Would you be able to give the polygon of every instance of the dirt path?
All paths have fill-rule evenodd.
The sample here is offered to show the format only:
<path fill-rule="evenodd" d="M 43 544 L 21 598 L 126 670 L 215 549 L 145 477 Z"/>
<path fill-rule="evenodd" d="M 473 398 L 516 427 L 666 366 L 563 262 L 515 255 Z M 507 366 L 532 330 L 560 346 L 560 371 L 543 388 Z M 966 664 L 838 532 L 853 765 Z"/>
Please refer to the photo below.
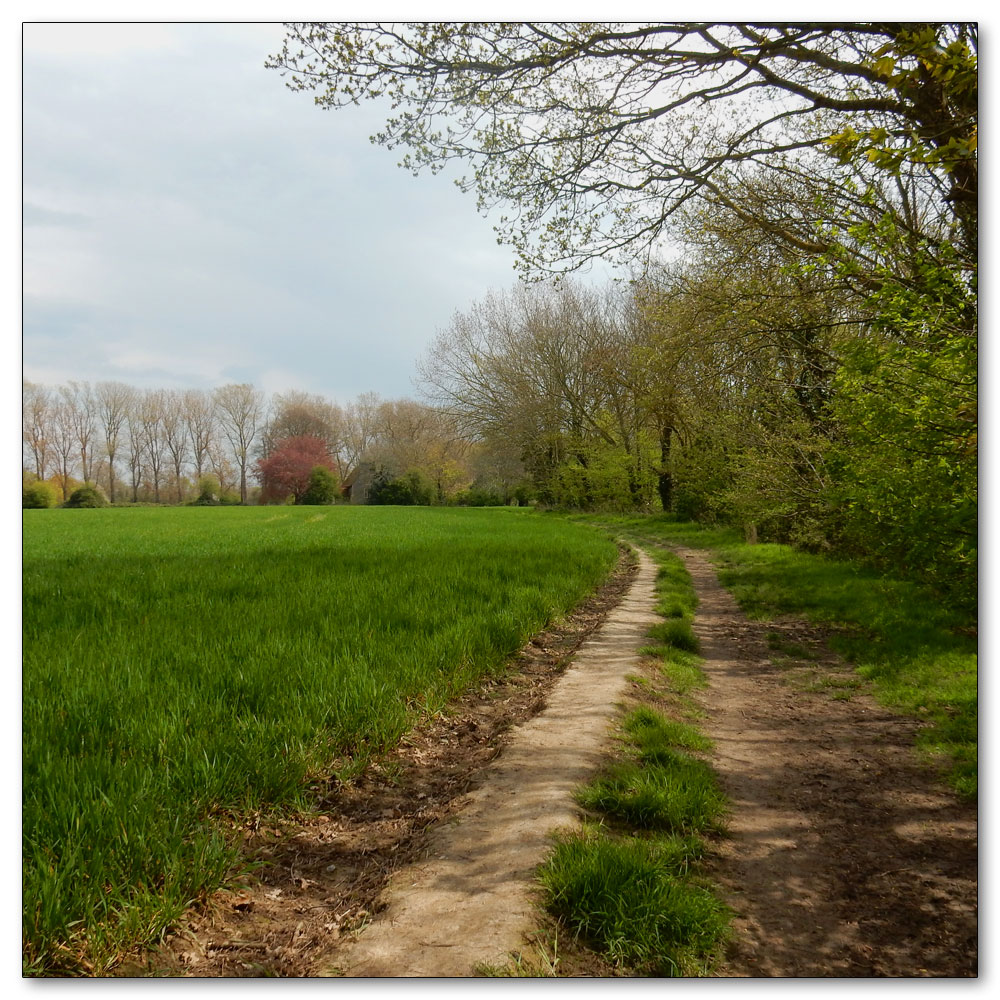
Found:
<path fill-rule="evenodd" d="M 732 804 L 732 817 L 713 872 L 737 914 L 734 942 L 720 976 L 852 977 L 973 976 L 977 968 L 977 814 L 933 781 L 912 750 L 917 722 L 891 714 L 862 692 L 852 690 L 853 674 L 835 661 L 773 661 L 764 637 L 778 630 L 789 641 L 819 649 L 817 630 L 795 623 L 749 624 L 701 551 L 680 549 L 701 600 L 694 627 L 702 642 L 710 686 L 700 699 L 707 713 L 704 730 L 716 743 L 715 766 Z"/>
<path fill-rule="evenodd" d="M 638 665 L 637 651 L 657 617 L 652 609 L 656 566 L 643 553 L 632 587 L 598 632 L 579 649 L 573 663 L 553 689 L 544 710 L 521 727 L 453 823 L 439 828 L 430 839 L 424 860 L 399 872 L 387 891 L 388 906 L 354 943 L 332 955 L 324 972 L 354 976 L 470 976 L 480 963 L 502 964 L 537 923 L 531 889 L 533 873 L 550 849 L 552 831 L 575 825 L 579 814 L 573 798 L 574 789 L 599 768 L 616 705 L 625 690 L 627 674 Z"/>
<path fill-rule="evenodd" d="M 124 965 L 122 974 L 221 976 L 464 976 L 523 947 L 522 934 L 539 926 L 530 895 L 532 872 L 547 850 L 550 831 L 577 822 L 571 791 L 600 765 L 615 707 L 653 621 L 655 567 L 643 555 L 637 576 L 624 562 L 608 585 L 564 624 L 533 639 L 511 673 L 462 698 L 443 716 L 428 719 L 380 763 L 346 786 L 331 780 L 323 811 L 308 822 L 273 826 L 251 820 L 244 832 L 249 856 L 263 866 L 243 891 L 219 893 L 177 927 L 159 951 Z M 681 550 L 701 599 L 696 621 L 710 684 L 701 696 L 705 731 L 715 742 L 714 764 L 732 805 L 728 837 L 717 842 L 710 873 L 736 913 L 733 943 L 718 974 L 725 977 L 971 976 L 977 968 L 977 836 L 975 812 L 935 783 L 912 749 L 917 722 L 892 715 L 864 694 L 851 670 L 825 652 L 821 631 L 797 622 L 749 623 L 719 582 L 704 552 Z M 769 632 L 811 655 L 783 658 L 767 647 Z"/>

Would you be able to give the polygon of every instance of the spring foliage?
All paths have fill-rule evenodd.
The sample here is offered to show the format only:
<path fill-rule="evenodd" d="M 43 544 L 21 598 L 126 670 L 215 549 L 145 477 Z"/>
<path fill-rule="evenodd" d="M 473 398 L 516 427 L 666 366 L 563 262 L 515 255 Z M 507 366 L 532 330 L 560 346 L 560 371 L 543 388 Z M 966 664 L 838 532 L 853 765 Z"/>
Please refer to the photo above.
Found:
<path fill-rule="evenodd" d="M 266 502 L 282 502 L 290 495 L 296 504 L 332 502 L 335 491 L 333 467 L 334 462 L 324 441 L 317 436 L 303 435 L 283 439 L 277 442 L 268 456 L 259 460 L 257 464 L 257 472 L 262 485 L 262 499 Z M 317 469 L 324 469 L 328 475 L 324 477 Z"/>
<path fill-rule="evenodd" d="M 638 277 L 633 301 L 606 302 L 571 291 L 492 296 L 457 319 L 434 346 L 422 373 L 434 393 L 490 446 L 515 447 L 543 504 L 586 508 L 662 508 L 682 515 L 737 523 L 748 535 L 861 556 L 925 579 L 967 604 L 975 598 L 978 165 L 978 32 L 971 23 L 409 23 L 294 24 L 269 65 L 328 109 L 371 99 L 391 105 L 375 142 L 404 149 L 403 167 L 434 172 L 455 160 L 469 167 L 460 184 L 478 193 L 480 208 L 501 208 L 497 230 L 531 276 L 570 270 L 596 258 L 628 261 Z M 684 251 L 662 264 L 667 239 Z"/>

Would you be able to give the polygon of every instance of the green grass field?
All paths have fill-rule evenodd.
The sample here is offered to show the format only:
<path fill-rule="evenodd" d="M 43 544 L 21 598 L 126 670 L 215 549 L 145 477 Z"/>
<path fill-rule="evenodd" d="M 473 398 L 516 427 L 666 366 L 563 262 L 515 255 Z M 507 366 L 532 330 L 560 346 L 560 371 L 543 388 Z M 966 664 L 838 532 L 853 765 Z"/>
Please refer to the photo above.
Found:
<path fill-rule="evenodd" d="M 309 778 L 318 774 L 351 774 L 371 755 L 394 744 L 423 711 L 432 711 L 504 663 L 530 635 L 575 604 L 604 579 L 617 558 L 614 543 L 592 528 L 516 510 L 397 508 L 270 508 L 27 510 L 24 515 L 23 636 L 23 720 L 24 966 L 27 974 L 102 973 L 127 946 L 152 939 L 197 896 L 219 885 L 238 862 L 223 820 L 233 815 L 309 808 Z"/>

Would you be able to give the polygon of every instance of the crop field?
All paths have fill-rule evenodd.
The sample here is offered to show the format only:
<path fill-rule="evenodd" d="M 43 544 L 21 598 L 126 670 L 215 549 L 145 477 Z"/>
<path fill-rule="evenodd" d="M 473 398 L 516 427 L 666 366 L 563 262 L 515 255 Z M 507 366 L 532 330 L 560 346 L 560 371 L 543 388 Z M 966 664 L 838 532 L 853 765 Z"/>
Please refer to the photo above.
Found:
<path fill-rule="evenodd" d="M 394 744 L 422 712 L 433 710 L 503 664 L 530 635 L 583 598 L 605 578 L 616 558 L 615 545 L 596 529 L 523 511 L 432 508 L 191 508 L 25 511 L 23 542 L 23 807 L 24 967 L 27 974 L 102 973 L 126 947 L 152 939 L 198 895 L 217 887 L 238 861 L 223 820 L 255 811 L 308 809 L 310 778 L 320 774 L 350 775 L 371 755 Z"/>

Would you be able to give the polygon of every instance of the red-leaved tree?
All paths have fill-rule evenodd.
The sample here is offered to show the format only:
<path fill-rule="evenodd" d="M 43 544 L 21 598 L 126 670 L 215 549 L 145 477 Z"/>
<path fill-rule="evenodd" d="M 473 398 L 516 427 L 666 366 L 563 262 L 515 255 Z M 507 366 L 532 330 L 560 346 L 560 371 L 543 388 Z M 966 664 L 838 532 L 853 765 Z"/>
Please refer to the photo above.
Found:
<path fill-rule="evenodd" d="M 313 436 L 297 436 L 279 440 L 268 457 L 257 462 L 257 471 L 262 487 L 261 499 L 265 502 L 282 502 L 291 494 L 298 504 L 309 487 L 312 472 L 315 467 L 321 466 L 333 471 L 335 466 L 326 444 L 320 438 Z"/>

